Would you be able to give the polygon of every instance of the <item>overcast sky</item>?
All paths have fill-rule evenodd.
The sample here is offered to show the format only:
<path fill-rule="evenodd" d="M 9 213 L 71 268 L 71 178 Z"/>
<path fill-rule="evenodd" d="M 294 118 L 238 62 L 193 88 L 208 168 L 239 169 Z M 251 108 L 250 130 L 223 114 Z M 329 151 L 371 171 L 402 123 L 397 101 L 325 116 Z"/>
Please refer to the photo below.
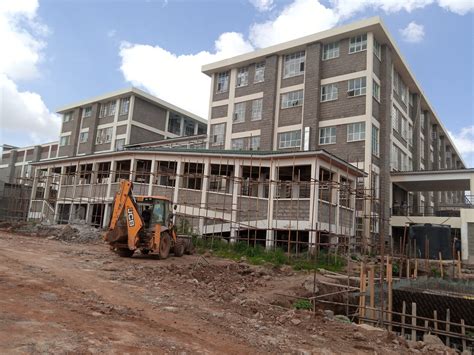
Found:
<path fill-rule="evenodd" d="M 474 33 L 474 0 L 238 0 L 188 1 L 160 0 L 0 0 L 0 144 L 27 145 L 57 140 L 61 120 L 53 113 L 58 107 L 87 98 L 133 85 L 144 89 L 161 98 L 206 118 L 210 83 L 208 78 L 200 72 L 200 65 L 375 15 L 381 15 L 432 105 L 452 135 L 469 165 L 474 167 L 474 73 L 473 69 Z"/>

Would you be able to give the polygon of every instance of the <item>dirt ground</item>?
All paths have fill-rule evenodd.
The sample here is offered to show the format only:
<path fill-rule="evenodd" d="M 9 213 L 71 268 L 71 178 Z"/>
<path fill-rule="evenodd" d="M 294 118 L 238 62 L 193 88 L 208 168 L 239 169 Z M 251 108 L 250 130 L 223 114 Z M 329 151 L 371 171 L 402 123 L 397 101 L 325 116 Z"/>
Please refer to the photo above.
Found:
<path fill-rule="evenodd" d="M 308 311 L 284 308 L 276 293 L 293 293 L 311 275 L 278 269 L 252 266 L 214 257 L 186 256 L 164 260 L 138 254 L 130 259 L 117 257 L 103 243 L 79 244 L 0 231 L 0 347 L 2 353 L 143 353 L 211 353 L 248 354 L 253 353 L 344 354 L 368 353 L 373 354 L 396 354 L 413 352 L 403 340 L 385 331 L 366 330 L 358 326 L 325 318 L 321 311 L 314 315 Z"/>

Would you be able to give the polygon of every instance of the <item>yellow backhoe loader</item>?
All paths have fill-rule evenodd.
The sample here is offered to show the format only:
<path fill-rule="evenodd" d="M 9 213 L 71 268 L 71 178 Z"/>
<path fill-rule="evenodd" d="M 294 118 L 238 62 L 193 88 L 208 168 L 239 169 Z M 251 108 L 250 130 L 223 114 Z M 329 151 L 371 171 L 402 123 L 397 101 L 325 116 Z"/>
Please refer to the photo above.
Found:
<path fill-rule="evenodd" d="M 193 251 L 193 244 L 189 237 L 177 236 L 173 221 L 173 213 L 171 209 L 172 202 L 166 197 L 160 196 L 133 196 L 132 188 L 133 184 L 127 180 L 122 180 L 113 203 L 113 208 L 108 230 L 103 237 L 109 244 L 112 250 L 122 257 L 131 257 L 138 248 L 142 254 L 157 253 L 162 260 L 167 258 L 170 252 L 179 257 L 186 253 L 190 255 Z"/>

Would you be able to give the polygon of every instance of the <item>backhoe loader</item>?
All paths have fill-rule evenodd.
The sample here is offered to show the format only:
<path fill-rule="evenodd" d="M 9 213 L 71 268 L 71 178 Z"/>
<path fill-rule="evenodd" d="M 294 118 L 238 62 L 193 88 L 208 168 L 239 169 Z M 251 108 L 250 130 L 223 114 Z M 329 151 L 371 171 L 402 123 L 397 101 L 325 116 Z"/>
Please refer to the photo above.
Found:
<path fill-rule="evenodd" d="M 171 251 L 175 256 L 179 257 L 185 254 L 191 254 L 193 250 L 192 240 L 187 237 L 177 236 L 173 221 L 173 214 L 171 211 L 171 202 L 167 197 L 157 196 L 133 196 L 132 188 L 133 184 L 127 180 L 122 180 L 114 200 L 112 213 L 108 230 L 104 236 L 104 240 L 108 242 L 112 250 L 122 257 L 131 257 L 138 248 L 142 254 L 157 253 L 161 259 L 166 259 Z"/>

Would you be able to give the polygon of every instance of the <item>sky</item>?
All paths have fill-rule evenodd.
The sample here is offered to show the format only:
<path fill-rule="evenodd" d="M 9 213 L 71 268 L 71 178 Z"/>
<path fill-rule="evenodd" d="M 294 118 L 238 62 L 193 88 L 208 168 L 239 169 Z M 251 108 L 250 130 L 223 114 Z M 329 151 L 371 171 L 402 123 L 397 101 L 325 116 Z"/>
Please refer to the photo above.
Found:
<path fill-rule="evenodd" d="M 54 113 L 59 107 L 91 97 L 131 86 L 136 86 L 207 119 L 210 79 L 200 72 L 201 65 L 376 15 L 381 16 L 430 102 L 448 130 L 468 165 L 474 168 L 474 0 L 205 0 L 0 0 L 0 143 L 21 146 L 58 140 L 60 118 Z"/>

